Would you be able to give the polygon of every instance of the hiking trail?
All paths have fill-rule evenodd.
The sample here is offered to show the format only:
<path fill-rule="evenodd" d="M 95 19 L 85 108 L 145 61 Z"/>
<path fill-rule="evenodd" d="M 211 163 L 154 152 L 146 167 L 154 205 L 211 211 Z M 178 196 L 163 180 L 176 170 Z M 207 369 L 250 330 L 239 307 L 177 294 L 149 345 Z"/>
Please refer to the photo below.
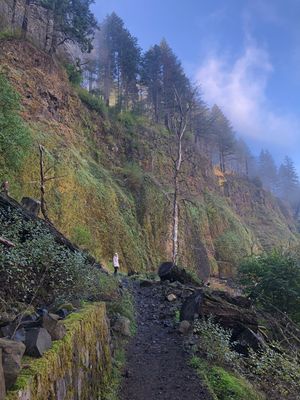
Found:
<path fill-rule="evenodd" d="M 176 305 L 166 300 L 166 285 L 159 283 L 152 284 L 146 287 L 140 286 L 135 282 L 131 287 L 135 300 L 137 319 L 137 334 L 128 342 L 124 375 L 119 394 L 120 400 L 193 400 L 210 400 L 211 398 L 194 369 L 188 365 L 188 354 L 184 350 L 182 337 L 174 325 Z"/>

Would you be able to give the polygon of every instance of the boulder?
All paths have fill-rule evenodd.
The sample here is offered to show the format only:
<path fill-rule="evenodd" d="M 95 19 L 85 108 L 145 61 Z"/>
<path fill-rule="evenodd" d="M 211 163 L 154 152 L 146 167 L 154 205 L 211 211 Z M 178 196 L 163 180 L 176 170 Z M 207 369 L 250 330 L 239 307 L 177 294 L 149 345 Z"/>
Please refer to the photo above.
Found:
<path fill-rule="evenodd" d="M 201 303 L 202 303 L 203 297 L 203 292 L 200 290 L 198 290 L 195 292 L 186 299 L 181 308 L 180 315 L 180 321 L 184 321 L 185 320 L 190 321 L 194 321 L 195 317 L 198 317 Z"/>
<path fill-rule="evenodd" d="M 4 400 L 6 391 L 6 388 L 4 374 L 2 363 L 2 349 L 0 349 L 0 400 Z"/>
<path fill-rule="evenodd" d="M 192 326 L 190 322 L 185 320 L 184 320 L 180 322 L 178 329 L 179 332 L 184 335 L 188 334 L 190 331 Z"/>
<path fill-rule="evenodd" d="M 9 324 L 11 325 L 7 325 L 0 328 L 0 337 L 11 339 L 16 341 L 23 342 L 25 341 L 25 329 L 22 327 L 18 327 L 17 331 L 16 328 L 16 324 Z"/>
<path fill-rule="evenodd" d="M 158 274 L 161 280 L 164 281 L 169 280 L 167 281 L 173 282 L 177 281 L 184 284 L 193 283 L 198 284 L 188 272 L 183 268 L 181 268 L 171 262 L 165 262 L 160 265 L 158 270 Z"/>
<path fill-rule="evenodd" d="M 47 314 L 43 316 L 42 323 L 42 327 L 46 329 L 50 335 L 52 340 L 61 340 L 66 334 L 66 330 L 65 326 L 62 321 L 59 320 L 59 316 L 55 314 Z"/>
<path fill-rule="evenodd" d="M 36 216 L 38 216 L 40 209 L 41 205 L 40 201 L 38 201 L 29 197 L 23 197 L 21 201 L 21 204 L 27 211 Z"/>
<path fill-rule="evenodd" d="M 10 389 L 14 384 L 21 369 L 21 360 L 24 354 L 25 350 L 25 346 L 23 343 L 10 340 L 6 339 L 0 339 L 0 349 L 2 352 L 2 363 L 4 374 L 6 389 Z"/>
<path fill-rule="evenodd" d="M 131 337 L 130 326 L 130 320 L 127 318 L 123 316 L 118 316 L 112 327 L 112 329 L 116 332 L 120 333 L 123 336 Z"/>
<path fill-rule="evenodd" d="M 45 328 L 32 328 L 26 332 L 26 338 L 25 342 L 26 348 L 26 354 L 33 357 L 41 357 L 44 353 L 46 351 L 50 349 L 52 344 L 51 336 Z"/>

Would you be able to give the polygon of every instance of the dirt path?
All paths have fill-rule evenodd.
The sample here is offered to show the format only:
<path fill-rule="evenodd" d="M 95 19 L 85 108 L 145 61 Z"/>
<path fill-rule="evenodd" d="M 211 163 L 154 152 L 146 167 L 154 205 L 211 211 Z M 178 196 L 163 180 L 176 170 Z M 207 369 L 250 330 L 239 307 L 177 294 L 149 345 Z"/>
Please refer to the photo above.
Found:
<path fill-rule="evenodd" d="M 160 284 L 149 287 L 142 287 L 134 286 L 133 290 L 138 314 L 137 318 L 138 328 L 136 336 L 131 339 L 127 348 L 127 363 L 124 376 L 119 395 L 119 400 L 207 400 L 211 399 L 195 372 L 187 363 L 187 356 L 183 349 L 181 335 L 174 329 L 174 305 L 165 300 L 165 288 Z"/>

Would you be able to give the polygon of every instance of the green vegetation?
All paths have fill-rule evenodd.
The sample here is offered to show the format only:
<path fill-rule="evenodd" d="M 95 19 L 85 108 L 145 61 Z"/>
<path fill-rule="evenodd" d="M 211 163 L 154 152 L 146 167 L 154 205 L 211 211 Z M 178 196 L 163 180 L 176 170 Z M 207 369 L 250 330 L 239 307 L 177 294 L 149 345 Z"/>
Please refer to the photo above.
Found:
<path fill-rule="evenodd" d="M 78 68 L 77 66 L 73 64 L 67 63 L 65 66 L 69 81 L 74 85 L 79 87 L 82 82 L 83 78 L 82 76 L 82 73 Z"/>
<path fill-rule="evenodd" d="M 300 266 L 299 259 L 295 256 L 286 252 L 277 250 L 270 253 L 249 257 L 242 262 L 239 270 L 240 280 L 244 287 L 246 292 L 255 302 L 272 311 L 277 309 L 287 314 L 296 321 L 300 323 Z"/>
<path fill-rule="evenodd" d="M 16 247 L 3 250 L 0 255 L 1 291 L 1 298 L 6 299 L 7 303 L 16 301 L 37 304 L 57 304 L 67 301 L 91 299 L 99 299 L 106 289 L 102 288 L 103 275 L 99 270 L 88 262 L 84 254 L 79 252 L 72 252 L 63 246 L 56 243 L 54 237 L 42 223 L 24 220 L 21 215 L 16 212 L 10 214 L 9 218 L 1 211 L 0 218 L 0 234 L 14 242 Z"/>
<path fill-rule="evenodd" d="M 289 399 L 298 399 L 300 388 L 300 360 L 296 348 L 290 355 L 277 343 L 272 343 L 272 347 L 266 347 L 258 352 L 251 351 L 248 360 L 247 358 L 246 373 L 250 379 L 255 380 L 261 389 L 271 394 L 272 398 Z"/>
<path fill-rule="evenodd" d="M 195 323 L 194 331 L 199 337 L 194 349 L 194 354 L 190 362 L 193 367 L 196 368 L 213 395 L 215 400 L 233 399 L 237 400 L 250 399 L 262 399 L 263 397 L 257 391 L 252 384 L 264 393 L 268 395 L 268 398 L 294 400 L 299 393 L 300 371 L 299 356 L 296 348 L 289 350 L 285 349 L 278 343 L 271 343 L 266 345 L 256 352 L 249 349 L 249 357 L 241 357 L 233 348 L 237 344 L 231 340 L 232 332 L 215 323 L 211 317 L 206 320 L 200 320 Z"/>
<path fill-rule="evenodd" d="M 83 88 L 79 88 L 78 86 L 77 91 L 78 95 L 82 102 L 92 111 L 94 111 L 100 113 L 103 118 L 107 114 L 107 110 L 105 105 L 102 99 L 98 96 L 91 93 L 85 89 Z"/>
<path fill-rule="evenodd" d="M 73 232 L 71 238 L 78 246 L 83 247 L 88 247 L 90 244 L 92 240 L 92 235 L 88 227 L 83 225 L 78 225 L 73 228 Z"/>
<path fill-rule="evenodd" d="M 23 163 L 29 151 L 31 143 L 31 132 L 20 116 L 21 107 L 20 104 L 20 97 L 10 84 L 4 74 L 0 72 L 0 168 L 5 175 L 11 170 L 19 170 Z"/>
<path fill-rule="evenodd" d="M 214 321 L 211 316 L 209 319 L 196 321 L 194 328 L 194 332 L 199 335 L 199 340 L 197 343 L 197 350 L 207 358 L 207 360 L 215 363 L 219 365 L 226 366 L 238 370 L 241 358 L 239 354 L 233 350 L 234 343 L 231 341 L 232 331 L 225 329 Z"/>
<path fill-rule="evenodd" d="M 194 355 L 190 361 L 190 365 L 195 368 L 206 386 L 213 400 L 263 400 L 265 397 L 261 394 L 243 377 L 235 373 L 229 371 L 219 366 L 212 365 Z"/>

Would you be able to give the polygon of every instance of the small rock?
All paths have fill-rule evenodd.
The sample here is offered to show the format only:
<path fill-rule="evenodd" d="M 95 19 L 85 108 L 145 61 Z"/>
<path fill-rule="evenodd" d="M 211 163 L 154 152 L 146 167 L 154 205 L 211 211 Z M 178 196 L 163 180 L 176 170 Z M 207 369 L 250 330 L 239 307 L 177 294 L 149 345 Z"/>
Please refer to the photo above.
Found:
<path fill-rule="evenodd" d="M 130 337 L 131 336 L 130 329 L 130 320 L 127 318 L 123 316 L 119 316 L 113 325 L 112 328 L 114 331 L 119 333 L 124 336 Z"/>
<path fill-rule="evenodd" d="M 141 280 L 140 283 L 140 287 L 150 287 L 155 284 L 155 281 L 150 281 L 152 280 L 144 279 L 146 280 Z"/>
<path fill-rule="evenodd" d="M 0 400 L 4 400 L 5 396 L 6 389 L 5 382 L 4 373 L 2 363 L 2 349 L 0 349 Z"/>
<path fill-rule="evenodd" d="M 24 354 L 25 350 L 25 346 L 23 343 L 10 340 L 6 339 L 0 339 L 0 349 L 2 352 L 2 363 L 4 374 L 6 389 L 10 389 L 14 384 L 21 369 L 21 360 Z"/>
<path fill-rule="evenodd" d="M 54 314 L 47 314 L 43 316 L 42 325 L 42 327 L 46 329 L 50 335 L 52 340 L 61 340 L 66 334 L 66 330 L 65 326 L 62 321 L 59 321 L 59 316 Z"/>
<path fill-rule="evenodd" d="M 168 295 L 167 294 L 167 299 L 170 303 L 171 302 L 175 301 L 177 297 L 176 296 L 176 295 L 172 293 Z"/>
<path fill-rule="evenodd" d="M 179 332 L 185 335 L 186 334 L 190 331 L 191 327 L 191 325 L 189 321 L 185 320 L 184 320 L 180 322 L 178 329 Z"/>
<path fill-rule="evenodd" d="M 34 328 L 26 332 L 26 339 L 25 343 L 26 347 L 26 354 L 33 357 L 41 357 L 44 353 L 46 351 L 50 349 L 51 347 L 52 342 L 51 337 L 47 330 L 44 328 Z"/>

